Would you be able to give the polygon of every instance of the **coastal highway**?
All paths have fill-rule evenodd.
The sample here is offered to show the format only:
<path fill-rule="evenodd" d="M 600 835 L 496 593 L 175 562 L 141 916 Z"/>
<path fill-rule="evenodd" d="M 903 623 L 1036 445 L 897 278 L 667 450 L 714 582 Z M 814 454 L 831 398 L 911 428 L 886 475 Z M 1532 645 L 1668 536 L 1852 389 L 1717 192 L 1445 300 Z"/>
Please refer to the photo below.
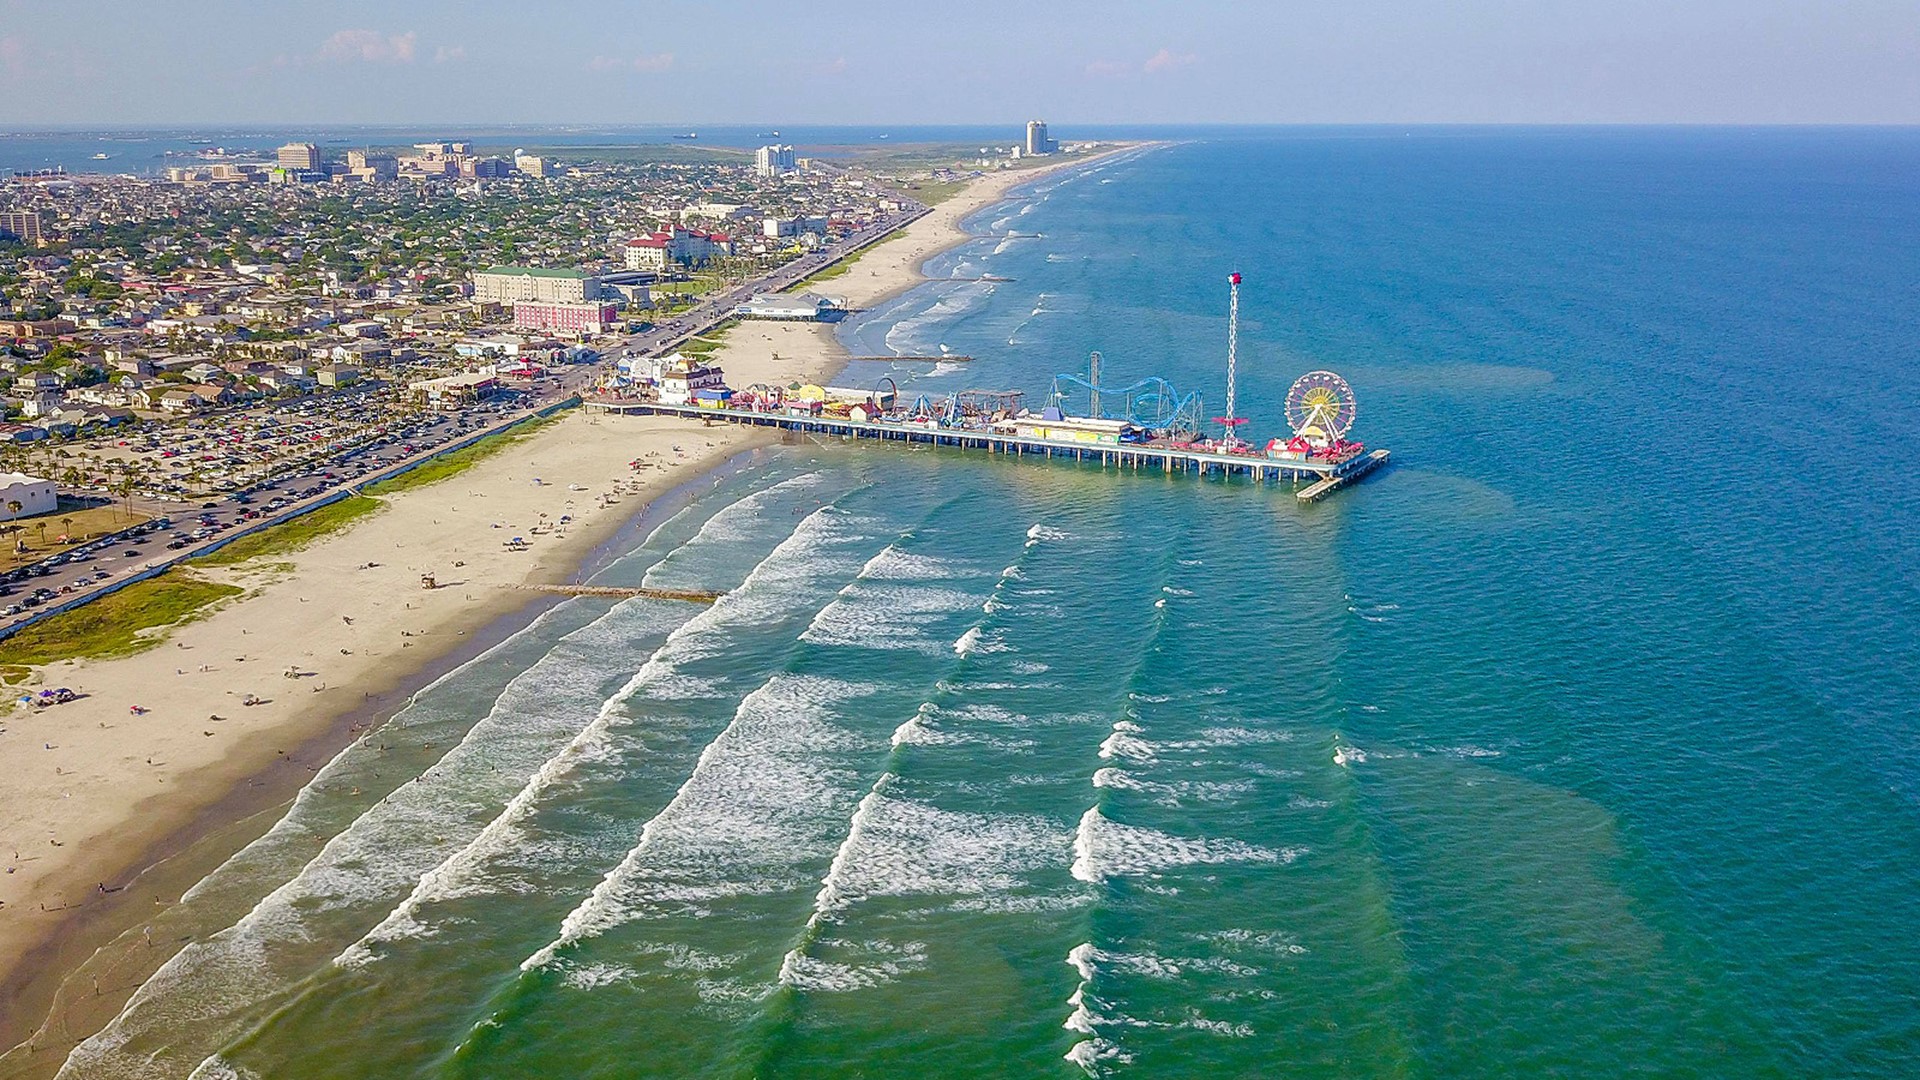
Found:
<path fill-rule="evenodd" d="M 193 503 L 159 504 L 152 511 L 170 519 L 169 527 L 132 538 L 88 543 L 4 576 L 15 580 L 0 580 L 0 635 L 49 610 L 84 603 L 104 594 L 117 584 L 142 572 L 202 555 L 243 526 L 313 510 L 340 491 L 443 453 L 449 445 L 467 438 L 497 432 L 526 419 L 565 390 L 558 379 L 554 388 L 511 405 L 499 404 L 431 416 L 393 431 L 391 443 L 348 451 L 322 465 L 274 478 L 237 495 Z M 182 547 L 170 548 L 180 533 L 189 538 Z"/>
<path fill-rule="evenodd" d="M 863 230 L 850 234 L 824 250 L 783 265 L 771 272 L 724 291 L 707 294 L 694 307 L 635 335 L 629 335 L 608 348 L 609 355 L 661 355 L 731 318 L 739 305 L 754 295 L 781 291 L 881 240 L 930 212 L 931 207 L 916 205 Z"/>

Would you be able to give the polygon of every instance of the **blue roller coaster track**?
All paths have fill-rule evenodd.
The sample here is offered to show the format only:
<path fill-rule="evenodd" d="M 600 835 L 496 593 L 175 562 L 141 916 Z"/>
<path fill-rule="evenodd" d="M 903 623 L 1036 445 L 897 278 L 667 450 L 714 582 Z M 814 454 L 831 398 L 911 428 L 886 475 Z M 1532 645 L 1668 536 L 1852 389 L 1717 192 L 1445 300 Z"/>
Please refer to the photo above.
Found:
<path fill-rule="evenodd" d="M 1054 377 L 1048 403 L 1071 415 L 1067 404 L 1069 397 L 1087 404 L 1087 416 L 1111 419 L 1124 419 L 1146 428 L 1173 435 L 1193 436 L 1201 432 L 1202 400 L 1198 392 L 1180 395 L 1172 384 L 1156 376 L 1119 388 L 1100 386 L 1077 374 L 1061 373 Z M 1117 402 L 1122 406 L 1118 416 L 1109 413 L 1108 404 Z"/>

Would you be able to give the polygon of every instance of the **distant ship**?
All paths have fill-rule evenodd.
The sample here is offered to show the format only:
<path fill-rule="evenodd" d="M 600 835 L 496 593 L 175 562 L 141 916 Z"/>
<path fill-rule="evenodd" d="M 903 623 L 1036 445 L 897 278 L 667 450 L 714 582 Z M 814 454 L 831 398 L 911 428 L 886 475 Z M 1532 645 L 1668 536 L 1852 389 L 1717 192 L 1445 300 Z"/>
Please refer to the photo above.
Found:
<path fill-rule="evenodd" d="M 694 140 L 698 138 L 697 132 L 690 132 L 685 134 L 674 134 L 671 138 L 679 140 Z"/>
<path fill-rule="evenodd" d="M 111 155 L 103 152 L 97 152 L 91 156 L 95 160 L 107 160 L 111 158 Z"/>
<path fill-rule="evenodd" d="M 780 136 L 780 132 L 777 130 L 773 130 L 773 131 L 758 133 L 756 137 L 765 138 L 776 138 Z"/>

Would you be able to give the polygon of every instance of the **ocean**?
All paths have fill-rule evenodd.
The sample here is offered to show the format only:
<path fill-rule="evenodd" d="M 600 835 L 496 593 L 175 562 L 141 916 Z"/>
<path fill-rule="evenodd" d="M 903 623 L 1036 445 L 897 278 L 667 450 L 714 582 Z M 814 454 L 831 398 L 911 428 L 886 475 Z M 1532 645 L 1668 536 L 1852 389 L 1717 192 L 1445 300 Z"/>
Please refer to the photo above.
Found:
<path fill-rule="evenodd" d="M 800 125 L 455 125 L 439 128 L 410 125 L 240 125 L 190 128 L 138 127 L 117 130 L 37 128 L 0 131 L 0 175 L 48 170 L 153 177 L 170 167 L 204 164 L 199 154 L 218 147 L 239 160 L 272 160 L 277 147 L 291 141 L 310 141 L 335 157 L 354 147 L 399 147 L 425 142 L 468 141 L 487 153 L 515 147 L 544 147 L 565 159 L 568 147 L 580 147 L 579 157 L 592 157 L 588 149 L 663 145 L 681 148 L 752 149 L 774 141 L 798 146 L 804 155 L 832 157 L 848 155 L 865 148 L 909 147 L 919 144 L 970 144 L 1004 150 L 1024 140 L 1021 125 L 910 125 L 898 126 Z M 1075 126 L 1070 139 L 1136 139 L 1165 136 L 1168 132 L 1128 126 Z M 1232 129 L 1180 128 L 1175 134 L 1213 136 Z"/>
<path fill-rule="evenodd" d="M 1310 129 L 1217 133 L 1047 178 L 972 219 L 979 238 L 929 264 L 934 281 L 841 327 L 856 354 L 957 354 L 971 362 L 858 365 L 841 382 L 895 381 L 905 395 L 1017 386 L 1034 406 L 1098 349 L 1109 386 L 1159 375 L 1220 411 L 1228 272 L 1243 272 L 1239 402 L 1259 438 L 1279 431 L 1286 387 L 1314 368 L 1341 372 L 1358 394 L 1357 438 L 1394 450 L 1391 468 L 1325 502 L 1301 507 L 1287 488 L 898 447 L 783 445 L 701 490 L 595 580 L 726 591 L 714 606 L 575 597 L 439 682 L 321 771 L 281 822 L 160 915 L 156 940 L 193 939 L 61 1073 L 70 1077 L 1594 1077 L 1896 1077 L 1920 1057 L 1920 472 L 1920 132 L 1910 130 Z"/>

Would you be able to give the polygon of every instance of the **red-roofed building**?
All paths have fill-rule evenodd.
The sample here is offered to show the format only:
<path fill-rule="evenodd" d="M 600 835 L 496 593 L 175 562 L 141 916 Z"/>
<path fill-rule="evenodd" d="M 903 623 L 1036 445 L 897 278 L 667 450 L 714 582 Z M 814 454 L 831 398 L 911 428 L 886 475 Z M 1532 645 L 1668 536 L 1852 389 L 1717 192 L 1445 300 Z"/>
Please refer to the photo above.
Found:
<path fill-rule="evenodd" d="M 626 267 L 631 270 L 665 271 L 671 262 L 687 266 L 703 265 L 716 256 L 732 255 L 733 249 L 732 238 L 726 234 L 705 232 L 674 226 L 630 241 L 626 246 Z"/>

